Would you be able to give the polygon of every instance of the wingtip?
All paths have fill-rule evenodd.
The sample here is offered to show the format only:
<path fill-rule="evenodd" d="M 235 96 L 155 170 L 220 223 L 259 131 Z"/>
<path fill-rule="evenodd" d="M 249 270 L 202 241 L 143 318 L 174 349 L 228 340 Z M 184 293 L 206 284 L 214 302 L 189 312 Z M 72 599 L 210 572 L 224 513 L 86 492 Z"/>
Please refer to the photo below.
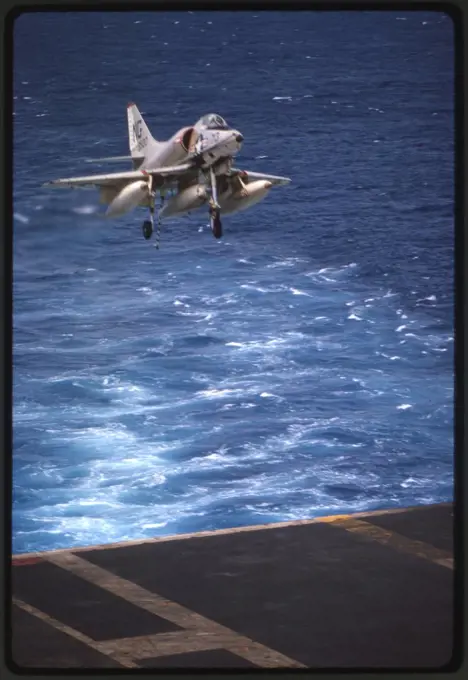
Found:
<path fill-rule="evenodd" d="M 62 180 L 51 180 L 46 182 L 41 185 L 43 187 L 53 187 L 60 186 L 64 184 L 64 181 Z"/>

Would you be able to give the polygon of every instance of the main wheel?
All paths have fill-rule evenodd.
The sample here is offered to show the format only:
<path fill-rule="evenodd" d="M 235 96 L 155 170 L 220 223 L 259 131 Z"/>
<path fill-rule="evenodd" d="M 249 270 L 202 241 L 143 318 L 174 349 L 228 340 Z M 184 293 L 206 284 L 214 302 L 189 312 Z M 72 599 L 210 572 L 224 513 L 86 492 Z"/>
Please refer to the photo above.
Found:
<path fill-rule="evenodd" d="M 212 232 L 214 236 L 216 239 L 220 239 L 222 237 L 223 233 L 222 228 L 222 224 L 219 212 L 216 212 L 212 219 Z"/>
<path fill-rule="evenodd" d="M 145 239 L 147 240 L 151 238 L 153 233 L 153 225 L 151 221 L 147 220 L 143 222 L 142 228 L 142 232 Z"/>

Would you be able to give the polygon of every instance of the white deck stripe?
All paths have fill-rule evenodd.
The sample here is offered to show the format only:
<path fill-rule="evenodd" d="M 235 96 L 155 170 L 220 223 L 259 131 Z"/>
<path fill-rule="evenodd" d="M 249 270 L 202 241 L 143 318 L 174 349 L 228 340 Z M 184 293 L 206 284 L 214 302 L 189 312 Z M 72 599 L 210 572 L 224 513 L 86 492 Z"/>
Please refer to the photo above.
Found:
<path fill-rule="evenodd" d="M 121 665 L 128 668 L 139 668 L 139 666 L 124 655 L 120 655 L 118 651 L 111 650 L 104 645 L 92 639 L 78 631 L 59 621 L 38 609 L 13 596 L 12 601 L 18 607 L 63 633 L 77 640 L 91 648 L 111 658 Z"/>
<path fill-rule="evenodd" d="M 89 582 L 114 594 L 138 607 L 165 619 L 191 632 L 192 636 L 187 636 L 187 651 L 182 643 L 177 652 L 179 654 L 192 650 L 190 646 L 195 634 L 209 643 L 230 651 L 260 667 L 273 668 L 301 668 L 306 666 L 275 651 L 172 601 L 166 599 L 108 571 L 72 553 L 48 553 L 47 560 Z M 134 651 L 136 659 L 143 642 L 141 636 L 136 642 Z M 148 636 L 148 643 L 153 646 L 156 636 Z M 129 637 L 125 645 L 131 645 Z M 167 641 L 167 635 L 163 639 Z"/>
<path fill-rule="evenodd" d="M 174 655 L 185 653 L 218 649 L 225 649 L 225 643 L 220 637 L 194 631 L 183 630 L 174 632 L 134 637 L 116 639 L 99 643 L 111 653 L 116 650 L 132 659 L 143 659 Z"/>

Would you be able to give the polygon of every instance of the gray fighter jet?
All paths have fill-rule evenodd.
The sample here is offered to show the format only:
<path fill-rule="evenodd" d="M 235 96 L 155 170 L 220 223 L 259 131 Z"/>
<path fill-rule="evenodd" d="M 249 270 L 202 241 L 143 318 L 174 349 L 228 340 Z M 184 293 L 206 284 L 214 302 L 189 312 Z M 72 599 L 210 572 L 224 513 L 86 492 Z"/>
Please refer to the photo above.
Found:
<path fill-rule="evenodd" d="M 265 198 L 272 186 L 291 182 L 289 178 L 236 169 L 232 167 L 233 159 L 242 146 L 243 136 L 239 131 L 230 128 L 224 119 L 216 114 L 206 114 L 194 126 L 182 128 L 167 141 L 157 141 L 151 134 L 136 105 L 131 102 L 127 108 L 127 114 L 130 155 L 94 160 L 99 162 L 131 160 L 134 168 L 130 171 L 60 179 L 47 182 L 42 186 L 76 188 L 93 186 L 99 189 L 101 203 L 107 205 L 106 217 L 117 217 L 139 206 L 149 208 L 150 219 L 144 221 L 142 228 L 144 239 L 150 239 L 153 233 L 156 198 L 160 194 L 160 208 L 158 212 L 157 247 L 159 242 L 161 220 L 192 211 L 206 204 L 209 208 L 211 229 L 216 239 L 222 236 L 221 213 L 228 214 L 250 207 Z"/>

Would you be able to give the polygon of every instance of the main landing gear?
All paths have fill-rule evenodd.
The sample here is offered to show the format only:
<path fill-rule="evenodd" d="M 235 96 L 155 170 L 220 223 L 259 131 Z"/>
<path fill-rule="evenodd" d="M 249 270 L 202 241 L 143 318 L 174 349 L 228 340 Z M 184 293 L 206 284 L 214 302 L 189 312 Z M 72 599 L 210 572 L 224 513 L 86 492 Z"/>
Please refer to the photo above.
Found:
<path fill-rule="evenodd" d="M 210 222 L 213 235 L 216 239 L 220 239 L 223 235 L 222 224 L 220 216 L 220 209 L 210 205 Z"/>
<path fill-rule="evenodd" d="M 211 230 L 215 239 L 220 239 L 223 234 L 223 230 L 221 218 L 221 209 L 218 200 L 218 195 L 217 178 L 212 165 L 209 170 L 209 178 L 207 171 L 204 172 L 205 186 L 209 183 L 209 191 L 210 195 L 209 202 L 209 214 Z M 150 174 L 148 183 L 149 201 L 149 219 L 145 220 L 142 225 L 142 233 L 145 240 L 148 240 L 152 238 L 155 228 L 154 222 L 155 218 L 156 191 L 153 190 L 153 176 Z M 159 248 L 161 229 L 160 211 L 157 219 L 156 238 L 155 248 Z M 161 204 L 161 209 L 164 203 L 164 190 L 161 186 L 160 192 Z"/>
<path fill-rule="evenodd" d="M 153 189 L 153 177 L 150 175 L 149 184 L 149 203 L 150 219 L 143 222 L 142 229 L 143 237 L 147 240 L 151 239 L 154 231 L 154 218 L 156 197 L 156 193 Z M 159 249 L 161 229 L 161 219 L 158 215 L 155 247 Z M 160 193 L 161 201 L 161 209 L 164 202 L 164 194 L 162 189 Z"/>
<path fill-rule="evenodd" d="M 221 238 L 223 233 L 221 219 L 220 215 L 221 213 L 217 195 L 217 185 L 216 176 L 213 167 L 210 167 L 211 196 L 209 205 L 210 205 L 209 213 L 211 229 L 214 236 L 217 239 Z"/>
<path fill-rule="evenodd" d="M 152 237 L 154 229 L 153 226 L 153 222 L 150 220 L 145 220 L 143 223 L 142 228 L 142 232 L 145 239 L 148 240 Z"/>

